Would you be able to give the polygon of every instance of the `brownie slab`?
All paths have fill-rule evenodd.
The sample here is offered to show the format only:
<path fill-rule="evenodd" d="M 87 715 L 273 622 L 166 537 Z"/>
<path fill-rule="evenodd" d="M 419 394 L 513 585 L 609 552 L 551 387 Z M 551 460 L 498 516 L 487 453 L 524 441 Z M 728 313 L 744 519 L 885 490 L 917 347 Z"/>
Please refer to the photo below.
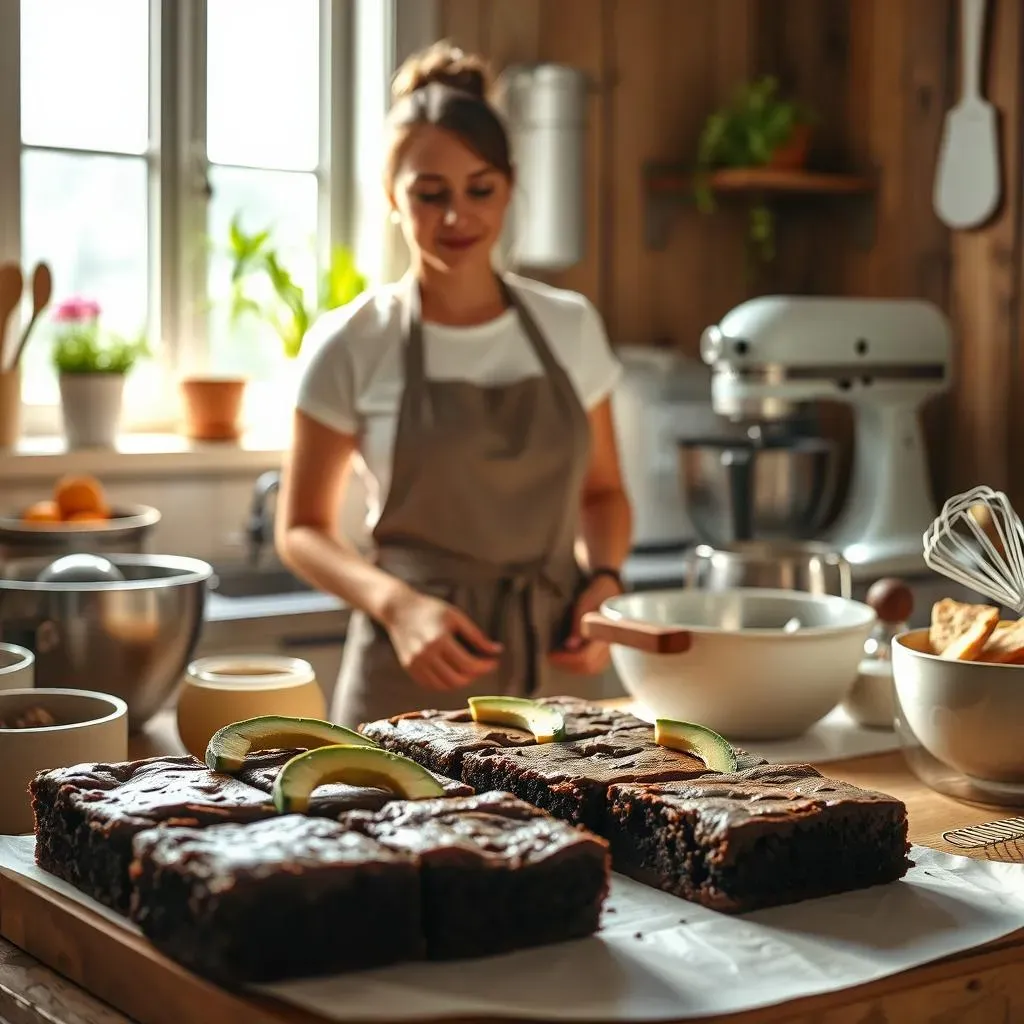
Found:
<path fill-rule="evenodd" d="M 377 810 L 389 802 L 399 798 L 393 793 L 381 788 L 334 783 L 319 786 L 313 793 L 306 813 L 313 816 L 336 818 L 342 813 L 352 810 Z M 255 751 L 246 757 L 243 767 L 236 775 L 240 780 L 267 794 L 271 794 L 276 779 L 285 763 L 298 754 L 302 753 L 302 749 L 280 750 Z M 433 773 L 443 787 L 447 796 L 469 796 L 475 791 L 463 782 Z"/>
<path fill-rule="evenodd" d="M 416 856 L 420 865 L 423 917 L 428 957 L 438 960 L 479 957 L 587 936 L 596 932 L 609 883 L 610 859 L 606 841 L 561 822 L 506 793 L 487 793 L 465 798 L 394 802 L 373 815 L 357 811 L 340 819 L 344 825 L 361 830 L 389 848 Z"/>
<path fill-rule="evenodd" d="M 568 822 L 582 825 L 599 834 L 603 834 L 607 790 L 612 784 L 635 782 L 663 782 L 695 778 L 708 772 L 706 765 L 696 757 L 668 749 L 655 742 L 653 730 L 648 726 L 605 734 L 576 742 L 536 744 L 528 747 L 496 748 L 467 752 L 462 761 L 462 778 L 479 792 L 498 790 L 510 792 Z M 758 763 L 759 759 L 738 751 L 739 762 L 745 767 Z"/>
<path fill-rule="evenodd" d="M 86 764 L 40 772 L 29 786 L 35 821 L 35 858 L 39 866 L 121 913 L 127 913 L 130 894 L 129 869 L 132 857 L 132 838 L 140 832 L 159 824 L 198 827 L 219 823 L 257 821 L 276 813 L 266 794 L 231 776 L 212 773 L 196 758 L 185 756 L 156 758 L 112 764 Z"/>
<path fill-rule="evenodd" d="M 424 710 L 408 712 L 388 719 L 359 725 L 360 732 L 383 747 L 413 759 L 433 772 L 460 779 L 462 759 L 467 753 L 483 750 L 534 745 L 536 741 L 530 732 L 512 727 L 474 723 L 468 708 L 455 711 Z M 542 698 L 541 703 L 557 707 L 563 712 L 567 741 L 602 735 L 613 730 L 645 726 L 643 721 L 627 713 L 610 709 L 569 697 Z"/>
<path fill-rule="evenodd" d="M 764 765 L 733 773 L 654 785 L 614 785 L 609 792 L 608 836 L 616 869 L 650 885 L 720 911 L 735 913 L 892 882 L 902 877 L 909 867 L 906 805 L 895 798 L 826 778 L 809 766 Z"/>
<path fill-rule="evenodd" d="M 288 815 L 257 823 L 216 825 L 205 829 L 159 827 L 141 832 L 134 840 L 132 917 L 155 947 L 196 972 L 230 986 L 336 973 L 421 958 L 423 946 L 420 912 L 420 887 L 416 859 L 327 819 Z"/>

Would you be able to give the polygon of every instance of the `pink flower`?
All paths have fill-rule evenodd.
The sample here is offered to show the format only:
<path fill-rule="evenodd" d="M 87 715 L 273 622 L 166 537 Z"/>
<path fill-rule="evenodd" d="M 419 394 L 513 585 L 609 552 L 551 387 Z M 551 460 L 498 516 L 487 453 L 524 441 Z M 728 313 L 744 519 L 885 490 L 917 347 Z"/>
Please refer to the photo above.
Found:
<path fill-rule="evenodd" d="M 101 311 L 99 304 L 94 300 L 77 297 L 66 300 L 57 306 L 53 314 L 53 319 L 58 322 L 71 323 L 97 320 Z"/>

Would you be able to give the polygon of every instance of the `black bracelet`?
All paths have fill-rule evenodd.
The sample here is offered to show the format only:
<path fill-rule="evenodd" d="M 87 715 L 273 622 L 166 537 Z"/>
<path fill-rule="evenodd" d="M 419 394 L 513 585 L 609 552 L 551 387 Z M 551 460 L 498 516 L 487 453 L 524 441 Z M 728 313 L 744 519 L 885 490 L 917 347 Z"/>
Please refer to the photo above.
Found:
<path fill-rule="evenodd" d="M 589 577 L 591 582 L 602 576 L 606 576 L 614 581 L 623 593 L 627 590 L 620 571 L 610 566 L 600 566 L 590 570 Z"/>

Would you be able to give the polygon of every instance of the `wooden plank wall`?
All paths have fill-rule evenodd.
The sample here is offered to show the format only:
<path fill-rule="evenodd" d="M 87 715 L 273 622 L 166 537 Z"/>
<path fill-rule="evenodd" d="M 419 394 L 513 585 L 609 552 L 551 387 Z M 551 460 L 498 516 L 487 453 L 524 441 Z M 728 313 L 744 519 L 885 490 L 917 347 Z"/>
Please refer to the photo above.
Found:
<path fill-rule="evenodd" d="M 997 216 L 980 230 L 950 233 L 932 211 L 931 192 L 944 117 L 959 88 L 959 29 L 957 0 L 443 0 L 445 36 L 488 56 L 498 69 L 511 61 L 548 59 L 586 67 L 595 81 L 590 113 L 589 246 L 585 263 L 557 277 L 557 282 L 583 291 L 600 305 L 616 343 L 671 344 L 695 354 L 701 330 L 751 292 L 743 271 L 745 214 L 737 209 L 706 218 L 688 210 L 676 219 L 668 248 L 656 253 L 644 247 L 641 169 L 649 160 L 684 161 L 692 156 L 703 119 L 743 79 L 768 70 L 819 112 L 814 161 L 825 167 L 874 169 L 880 178 L 872 245 L 858 249 L 850 211 L 820 203 L 789 211 L 780 223 L 778 260 L 754 286 L 757 291 L 923 297 L 936 303 L 951 316 L 957 345 L 954 391 L 927 411 L 926 420 L 936 484 L 940 496 L 981 482 L 1006 489 L 1024 514 L 1024 458 L 1018 455 L 1024 424 L 1020 331 L 1024 268 L 1021 249 L 1021 119 L 1024 115 L 1024 7 L 1019 0 L 990 0 L 984 90 L 1000 111 L 1004 198 Z"/>

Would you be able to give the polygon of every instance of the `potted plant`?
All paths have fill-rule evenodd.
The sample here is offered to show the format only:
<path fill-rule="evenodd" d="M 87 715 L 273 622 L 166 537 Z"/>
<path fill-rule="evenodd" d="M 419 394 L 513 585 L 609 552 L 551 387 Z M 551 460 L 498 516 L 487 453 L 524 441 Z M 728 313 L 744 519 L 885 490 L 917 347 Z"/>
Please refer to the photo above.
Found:
<path fill-rule="evenodd" d="M 780 95 L 778 81 L 774 76 L 768 75 L 741 86 L 728 104 L 708 117 L 699 139 L 697 158 L 698 171 L 694 189 L 698 209 L 705 213 L 713 212 L 715 205 L 711 181 L 712 172 L 724 169 L 764 167 L 782 171 L 793 171 L 806 167 L 814 117 L 807 108 Z M 775 223 L 773 211 L 764 202 L 756 202 L 751 206 L 749 241 L 764 262 L 774 258 Z"/>
<path fill-rule="evenodd" d="M 144 339 L 130 340 L 103 330 L 100 323 L 100 305 L 91 299 L 71 298 L 60 304 L 53 313 L 54 328 L 52 361 L 58 376 L 65 435 L 69 448 L 112 447 L 115 443 L 121 416 L 125 378 L 140 358 L 149 353 Z"/>
<path fill-rule="evenodd" d="M 231 323 L 236 325 L 248 317 L 254 317 L 269 325 L 280 340 L 285 356 L 292 361 L 299 355 L 305 334 L 319 314 L 353 301 L 367 286 L 366 278 L 358 271 L 352 251 L 342 246 L 333 248 L 328 266 L 320 277 L 315 295 L 308 295 L 287 265 L 268 228 L 250 233 L 243 228 L 240 215 L 236 213 L 230 224 L 228 250 L 231 267 Z M 245 381 L 193 378 L 183 382 L 190 437 L 225 438 L 238 437 Z"/>

